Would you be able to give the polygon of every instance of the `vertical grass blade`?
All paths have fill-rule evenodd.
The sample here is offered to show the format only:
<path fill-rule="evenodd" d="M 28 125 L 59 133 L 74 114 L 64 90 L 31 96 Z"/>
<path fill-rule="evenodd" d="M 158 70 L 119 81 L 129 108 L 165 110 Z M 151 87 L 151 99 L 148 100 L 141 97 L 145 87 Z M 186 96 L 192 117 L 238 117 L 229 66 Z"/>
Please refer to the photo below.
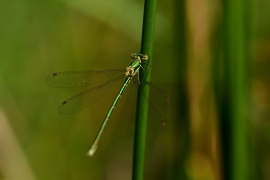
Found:
<path fill-rule="evenodd" d="M 224 89 L 222 89 L 222 97 L 220 103 L 220 113 L 222 141 L 223 171 L 224 179 L 230 179 L 234 180 L 245 179 L 250 179 L 248 144 L 247 122 L 248 114 L 247 107 L 248 99 L 248 76 L 247 69 L 248 64 L 247 45 L 248 44 L 247 37 L 246 19 L 247 5 L 248 1 L 242 0 L 224 0 L 223 3 L 224 10 L 223 29 L 223 45 L 224 75 Z"/>
<path fill-rule="evenodd" d="M 187 44 L 186 40 L 187 36 L 186 29 L 187 20 L 186 13 L 186 0 L 174 0 L 174 27 L 173 25 L 174 33 L 174 57 L 171 62 L 175 65 L 171 67 L 171 72 L 173 75 L 175 84 L 173 87 L 175 90 L 173 94 L 175 101 L 171 103 L 174 114 L 172 124 L 171 135 L 170 139 L 171 139 L 170 147 L 168 172 L 167 179 L 183 179 L 187 180 L 188 178 L 187 172 L 185 168 L 185 163 L 190 152 L 190 126 L 189 107 L 188 90 L 187 79 L 188 75 L 187 70 L 188 59 L 187 52 Z"/>
<path fill-rule="evenodd" d="M 146 140 L 147 128 L 148 106 L 149 93 L 150 89 L 149 86 L 139 86 L 138 90 L 137 103 L 136 121 L 135 126 L 134 152 L 133 159 L 133 175 L 132 180 L 142 180 L 144 176 L 144 166 L 145 152 Z M 155 25 L 156 5 L 156 0 L 145 0 L 144 9 L 143 25 L 142 36 L 141 49 L 141 53 L 149 55 L 149 62 L 143 65 L 144 69 L 148 70 L 148 73 L 145 73 L 142 69 L 140 72 L 140 79 L 142 84 L 146 82 L 150 82 L 150 75 L 151 71 L 149 67 L 151 66 L 153 46 L 154 32 Z"/>

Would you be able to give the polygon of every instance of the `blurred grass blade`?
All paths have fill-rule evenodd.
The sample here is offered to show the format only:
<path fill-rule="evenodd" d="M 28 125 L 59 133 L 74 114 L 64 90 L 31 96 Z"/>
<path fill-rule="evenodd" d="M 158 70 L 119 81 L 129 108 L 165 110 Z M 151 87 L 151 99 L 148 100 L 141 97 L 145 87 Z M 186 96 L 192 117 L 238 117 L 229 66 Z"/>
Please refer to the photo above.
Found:
<path fill-rule="evenodd" d="M 187 44 L 186 40 L 187 38 L 186 27 L 187 23 L 186 10 L 186 0 L 174 0 L 174 51 L 174 58 L 172 63 L 177 66 L 173 66 L 172 73 L 174 74 L 174 78 L 175 86 L 173 87 L 174 91 L 174 100 L 172 106 L 174 108 L 175 116 L 174 121 L 172 121 L 172 128 L 170 134 L 170 146 L 171 151 L 168 158 L 169 160 L 169 166 L 167 174 L 167 179 L 188 179 L 187 172 L 185 166 L 190 149 L 190 144 L 191 139 L 190 134 L 190 112 L 189 108 L 190 108 L 187 80 L 188 82 L 188 67 Z M 174 140 L 177 139 L 177 141 Z"/>
<path fill-rule="evenodd" d="M 234 180 L 245 179 L 250 179 L 250 171 L 249 167 L 250 163 L 248 148 L 248 134 L 247 117 L 249 117 L 247 109 L 248 97 L 248 76 L 247 68 L 248 62 L 248 54 L 247 47 L 248 49 L 247 28 L 247 9 L 249 2 L 244 0 L 235 1 L 233 0 L 224 0 L 223 3 L 224 12 L 223 19 L 223 45 L 224 75 L 224 86 L 223 93 L 219 95 L 222 96 L 219 106 L 220 110 L 221 129 L 222 139 L 222 155 L 224 179 L 230 179 Z"/>
<path fill-rule="evenodd" d="M 142 15 L 142 10 L 141 3 L 134 1 L 128 1 L 119 0 L 115 1 L 101 0 L 59 0 L 81 11 L 82 12 L 87 14 L 110 26 L 114 29 L 118 30 L 118 31 L 123 33 L 127 36 L 135 41 L 139 41 L 141 31 L 140 26 Z M 168 19 L 160 14 L 157 14 L 158 23 L 159 27 L 157 30 L 156 35 L 159 36 L 163 34 L 169 27 Z M 129 15 L 122 15 L 127 14 Z"/>

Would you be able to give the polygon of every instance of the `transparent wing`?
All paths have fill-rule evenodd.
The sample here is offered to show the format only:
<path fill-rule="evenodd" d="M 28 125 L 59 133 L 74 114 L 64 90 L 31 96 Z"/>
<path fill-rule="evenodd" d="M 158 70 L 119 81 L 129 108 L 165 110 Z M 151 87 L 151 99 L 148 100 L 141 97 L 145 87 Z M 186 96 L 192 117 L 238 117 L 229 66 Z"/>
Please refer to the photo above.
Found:
<path fill-rule="evenodd" d="M 120 73 L 124 74 L 125 70 L 121 69 L 122 70 L 108 70 L 94 71 L 90 70 L 86 71 L 72 71 L 60 72 L 54 73 L 48 76 L 46 80 L 46 83 L 48 86 L 60 88 L 71 87 L 77 87 L 91 84 L 99 82 L 116 75 Z"/>
<path fill-rule="evenodd" d="M 60 115 L 61 114 L 68 114 L 73 113 L 82 109 L 85 108 L 93 103 L 103 96 L 109 89 L 113 83 L 125 77 L 125 75 L 121 75 L 121 76 L 116 77 L 96 87 L 90 89 L 66 100 L 67 101 L 62 102 L 58 110 Z"/>
<path fill-rule="evenodd" d="M 164 132 L 164 131 L 166 127 L 166 116 L 170 99 L 170 98 L 166 92 L 164 91 L 158 86 L 156 84 L 148 82 L 149 83 L 145 83 L 145 86 L 150 86 L 149 105 L 149 117 L 150 121 L 152 118 L 151 126 L 156 132 L 157 128 L 159 132 Z M 168 86 L 164 85 L 160 87 L 167 87 Z M 159 120 L 159 123 L 155 123 L 158 122 L 155 120 Z"/>

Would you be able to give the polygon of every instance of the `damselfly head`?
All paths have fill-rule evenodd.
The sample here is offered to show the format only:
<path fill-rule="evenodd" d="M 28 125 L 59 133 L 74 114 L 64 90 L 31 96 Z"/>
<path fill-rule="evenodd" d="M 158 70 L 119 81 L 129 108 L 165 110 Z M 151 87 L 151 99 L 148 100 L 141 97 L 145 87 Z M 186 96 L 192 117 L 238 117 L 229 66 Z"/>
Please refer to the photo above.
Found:
<path fill-rule="evenodd" d="M 148 60 L 148 55 L 139 53 L 132 53 L 131 56 L 132 59 L 140 59 L 146 61 L 144 60 Z"/>

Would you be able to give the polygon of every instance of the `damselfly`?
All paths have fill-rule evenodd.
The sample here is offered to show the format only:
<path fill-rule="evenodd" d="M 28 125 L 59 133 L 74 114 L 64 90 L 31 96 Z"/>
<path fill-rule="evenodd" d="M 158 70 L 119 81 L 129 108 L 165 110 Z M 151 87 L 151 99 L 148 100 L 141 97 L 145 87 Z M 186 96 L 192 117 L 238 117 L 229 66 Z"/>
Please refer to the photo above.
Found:
<path fill-rule="evenodd" d="M 61 103 L 59 107 L 59 114 L 68 114 L 73 113 L 82 109 L 88 106 L 96 101 L 106 93 L 113 83 L 125 77 L 127 77 L 123 85 L 115 99 L 106 116 L 97 135 L 88 152 L 86 154 L 92 157 L 98 147 L 98 143 L 103 132 L 106 126 L 109 119 L 110 118 L 117 103 L 124 91 L 126 87 L 134 76 L 139 73 L 140 68 L 144 69 L 141 64 L 145 61 L 148 60 L 148 56 L 146 54 L 136 53 L 131 54 L 132 61 L 125 70 L 125 74 L 122 70 L 118 70 L 86 71 L 72 71 L 60 72 L 54 73 L 47 77 L 46 82 L 48 86 L 55 87 L 77 87 L 91 84 L 100 82 L 112 76 L 122 73 L 119 77 L 119 75 L 107 81 L 100 85 L 83 92 L 72 97 Z"/>

